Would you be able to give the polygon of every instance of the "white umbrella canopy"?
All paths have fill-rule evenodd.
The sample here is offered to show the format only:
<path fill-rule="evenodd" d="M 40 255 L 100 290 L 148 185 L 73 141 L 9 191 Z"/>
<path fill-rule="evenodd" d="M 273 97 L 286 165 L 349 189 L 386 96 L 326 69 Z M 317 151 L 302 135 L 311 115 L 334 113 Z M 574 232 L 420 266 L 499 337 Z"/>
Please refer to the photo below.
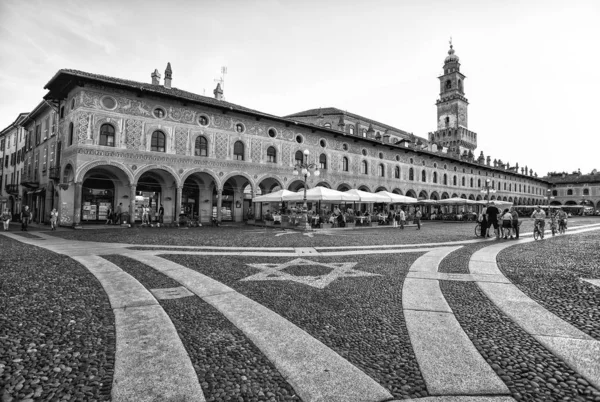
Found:
<path fill-rule="evenodd" d="M 372 193 L 356 189 L 350 189 L 344 193 L 357 195 L 359 197 L 359 201 L 365 203 L 390 203 L 390 198 L 386 196 L 374 193 Z"/>
<path fill-rule="evenodd" d="M 347 194 L 347 192 L 342 192 L 324 187 L 319 186 L 306 190 L 306 200 L 309 201 L 342 202 L 359 201 L 359 196 L 352 194 Z M 297 192 L 283 196 L 283 201 L 304 201 L 304 189 Z"/>
<path fill-rule="evenodd" d="M 412 204 L 419 202 L 416 198 L 404 196 L 399 194 L 392 193 L 385 191 L 380 191 L 375 194 L 377 194 L 382 195 L 387 197 L 391 200 L 387 202 L 393 203 Z"/>
<path fill-rule="evenodd" d="M 438 202 L 439 204 L 446 205 L 473 205 L 478 204 L 476 201 L 457 197 L 453 197 L 455 198 L 451 198 L 440 200 Z"/>
<path fill-rule="evenodd" d="M 252 202 L 279 202 L 283 201 L 283 196 L 291 194 L 295 194 L 296 193 L 288 190 L 283 189 L 278 191 L 263 195 L 255 197 Z"/>

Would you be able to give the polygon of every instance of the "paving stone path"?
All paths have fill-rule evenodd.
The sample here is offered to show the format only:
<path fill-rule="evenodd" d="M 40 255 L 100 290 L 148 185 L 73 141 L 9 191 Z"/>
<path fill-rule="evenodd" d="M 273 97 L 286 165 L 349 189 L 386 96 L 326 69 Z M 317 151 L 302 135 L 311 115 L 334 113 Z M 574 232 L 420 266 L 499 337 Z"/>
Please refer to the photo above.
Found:
<path fill-rule="evenodd" d="M 159 256 L 169 254 L 212 256 L 233 255 L 239 257 L 290 257 L 302 262 L 311 257 L 332 257 L 374 254 L 420 253 L 404 280 L 402 295 L 403 312 L 410 338 L 429 396 L 417 400 L 424 401 L 513 401 L 508 388 L 477 350 L 461 327 L 440 288 L 440 281 L 473 281 L 501 311 L 596 388 L 600 390 L 600 343 L 549 312 L 515 287 L 496 266 L 496 255 L 505 248 L 533 240 L 525 233 L 520 241 L 499 243 L 487 240 L 403 245 L 318 247 L 305 248 L 277 247 L 236 248 L 232 247 L 151 246 L 141 247 L 118 243 L 99 243 L 87 241 L 67 241 L 39 231 L 35 236 L 24 237 L 8 233 L 3 234 L 16 240 L 69 256 L 83 265 L 98 279 L 108 296 L 115 315 L 117 342 L 112 396 L 114 401 L 205 400 L 197 375 L 174 325 L 157 300 L 195 295 L 212 306 L 247 336 L 273 364 L 303 401 L 392 401 L 393 397 L 388 390 L 343 357 L 282 316 L 220 282 L 196 271 Z M 129 274 L 102 256 L 116 254 L 132 258 L 162 273 L 178 283 L 182 287 L 150 291 Z M 441 261 L 452 252 L 466 245 L 488 241 L 489 245 L 471 255 L 468 275 L 437 272 Z M 339 277 L 362 277 L 375 275 L 352 269 L 352 264 L 320 264 L 334 270 L 321 282 L 300 277 L 295 282 L 309 286 L 324 287 Z M 260 280 L 287 280 L 291 275 L 280 273 L 284 267 L 266 263 L 261 266 Z M 599 224 L 570 229 L 568 235 L 600 229 Z"/>

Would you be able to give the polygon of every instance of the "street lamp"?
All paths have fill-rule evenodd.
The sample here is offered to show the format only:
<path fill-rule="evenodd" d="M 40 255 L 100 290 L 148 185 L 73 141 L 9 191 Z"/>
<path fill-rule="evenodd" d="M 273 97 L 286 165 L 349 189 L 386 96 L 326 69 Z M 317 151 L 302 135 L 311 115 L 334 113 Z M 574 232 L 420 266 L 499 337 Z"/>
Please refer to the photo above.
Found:
<path fill-rule="evenodd" d="M 486 206 L 489 205 L 490 199 L 490 193 L 494 193 L 497 191 L 494 189 L 490 189 L 490 185 L 491 181 L 488 177 L 485 182 L 485 187 L 480 190 L 481 193 L 487 193 L 487 202 Z"/>
<path fill-rule="evenodd" d="M 306 196 L 307 186 L 307 180 L 311 175 L 311 169 L 315 177 L 318 177 L 320 174 L 317 164 L 308 164 L 308 157 L 310 153 L 308 149 L 303 151 L 304 157 L 304 161 L 294 166 L 293 175 L 297 176 L 300 174 L 304 176 L 304 184 L 303 207 L 303 214 L 302 214 L 304 229 L 306 230 L 310 229 L 310 223 L 308 222 L 307 207 L 307 200 Z"/>

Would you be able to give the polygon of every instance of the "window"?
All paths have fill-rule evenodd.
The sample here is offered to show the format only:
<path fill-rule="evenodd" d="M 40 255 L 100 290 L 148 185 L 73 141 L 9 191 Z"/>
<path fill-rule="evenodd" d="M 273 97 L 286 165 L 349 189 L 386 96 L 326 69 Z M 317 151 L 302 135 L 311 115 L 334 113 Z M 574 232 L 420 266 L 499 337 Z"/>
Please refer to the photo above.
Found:
<path fill-rule="evenodd" d="M 567 195 L 573 195 L 573 191 L 572 189 L 568 189 L 567 191 Z"/>
<path fill-rule="evenodd" d="M 166 113 L 164 109 L 158 107 L 154 109 L 153 114 L 156 118 L 160 118 L 161 119 L 165 117 Z"/>
<path fill-rule="evenodd" d="M 382 152 L 381 151 L 378 155 L 379 158 L 382 159 L 384 158 L 384 156 Z"/>
<path fill-rule="evenodd" d="M 456 186 L 457 184 L 457 178 L 455 174 L 453 177 L 453 185 Z"/>
<path fill-rule="evenodd" d="M 349 134 L 354 135 L 354 128 L 353 126 L 349 126 Z"/>
<path fill-rule="evenodd" d="M 362 161 L 362 173 L 364 174 L 368 174 L 368 163 L 366 161 Z"/>
<path fill-rule="evenodd" d="M 451 80 L 447 80 L 445 83 L 445 89 L 451 89 L 452 83 L 451 85 Z"/>
<path fill-rule="evenodd" d="M 466 186 L 466 181 L 465 177 L 462 177 L 461 184 L 463 187 Z"/>
<path fill-rule="evenodd" d="M 56 113 L 53 113 L 52 120 L 51 136 L 55 135 L 56 133 Z"/>
<path fill-rule="evenodd" d="M 363 156 L 367 156 L 367 150 L 366 149 L 362 149 L 362 151 L 361 151 Z"/>
<path fill-rule="evenodd" d="M 507 189 L 507 184 L 508 183 L 504 182 L 503 187 L 504 187 L 504 191 L 508 190 Z"/>
<path fill-rule="evenodd" d="M 319 168 L 322 169 L 327 169 L 327 157 L 325 154 L 321 154 L 319 158 Z"/>
<path fill-rule="evenodd" d="M 74 126 L 72 122 L 69 125 L 69 131 L 68 144 L 69 146 L 73 145 L 74 135 Z"/>
<path fill-rule="evenodd" d="M 481 186 L 481 179 L 478 179 L 478 183 L 477 181 L 478 185 L 479 189 Z"/>
<path fill-rule="evenodd" d="M 394 178 L 399 179 L 400 179 L 400 167 L 398 166 L 396 166 L 394 172 Z"/>
<path fill-rule="evenodd" d="M 43 139 L 45 140 L 49 137 L 50 123 L 50 117 L 47 117 L 44 124 L 44 134 Z M 15 135 L 15 139 L 16 140 L 16 137 Z M 15 141 L 15 143 L 17 142 Z"/>
<path fill-rule="evenodd" d="M 348 151 L 349 147 L 347 143 L 343 143 L 342 145 L 342 149 L 345 151 Z"/>
<path fill-rule="evenodd" d="M 409 170 L 409 179 L 410 181 L 414 181 L 414 169 L 411 167 Z"/>
<path fill-rule="evenodd" d="M 160 152 L 165 152 L 165 134 L 162 132 L 157 130 L 153 132 L 151 139 L 151 151 Z"/>
<path fill-rule="evenodd" d="M 115 131 L 115 130 L 113 126 L 109 124 L 103 124 L 100 129 L 100 132 L 99 145 L 104 146 L 109 146 L 114 147 Z"/>
<path fill-rule="evenodd" d="M 303 143 L 303 137 L 301 135 L 297 135 L 296 138 L 297 143 Z"/>
<path fill-rule="evenodd" d="M 367 136 L 367 130 L 363 128 L 362 131 L 362 137 L 366 138 Z"/>
<path fill-rule="evenodd" d="M 438 181 L 438 176 L 437 172 L 434 172 L 433 175 L 433 183 L 437 183 Z"/>
<path fill-rule="evenodd" d="M 36 145 L 40 144 L 41 140 L 41 125 L 39 124 L 35 126 L 36 138 Z"/>
<path fill-rule="evenodd" d="M 208 143 L 207 139 L 203 136 L 198 136 L 195 141 L 195 148 L 194 155 L 196 156 L 200 156 L 207 157 L 208 155 Z"/>
<path fill-rule="evenodd" d="M 209 125 L 209 120 L 208 116 L 204 115 L 200 115 L 198 118 L 198 124 L 205 127 Z"/>
<path fill-rule="evenodd" d="M 395 160 L 399 162 L 400 161 L 400 157 L 401 156 L 397 155 L 395 156 Z"/>
<path fill-rule="evenodd" d="M 244 160 L 244 146 L 243 142 L 239 141 L 236 141 L 234 144 L 234 159 L 237 160 Z"/>
<path fill-rule="evenodd" d="M 448 184 L 447 175 L 448 174 L 444 174 L 443 177 L 443 184 L 446 185 Z"/>
<path fill-rule="evenodd" d="M 412 158 L 409 159 L 410 164 L 413 164 L 414 163 L 414 159 Z"/>
<path fill-rule="evenodd" d="M 71 109 L 72 111 L 75 107 L 75 101 L 76 103 L 75 98 L 76 97 L 72 98 L 71 105 Z"/>
<path fill-rule="evenodd" d="M 304 163 L 304 155 L 302 151 L 296 151 L 295 156 L 295 163 L 298 165 Z"/>
<path fill-rule="evenodd" d="M 385 177 L 385 169 L 383 164 L 379 164 L 378 167 L 378 176 L 383 177 Z"/>
<path fill-rule="evenodd" d="M 422 171 L 421 180 L 422 182 L 426 182 L 426 171 L 424 170 Z"/>
<path fill-rule="evenodd" d="M 277 132 L 274 128 L 270 128 L 268 131 L 268 133 L 269 137 L 274 138 L 277 136 Z"/>
<path fill-rule="evenodd" d="M 101 99 L 101 102 L 104 107 L 111 110 L 115 108 L 116 106 L 116 102 L 114 98 L 107 96 L 105 96 L 105 97 Z"/>
<path fill-rule="evenodd" d="M 327 145 L 325 140 L 323 139 L 322 138 L 319 142 L 320 146 L 323 148 L 327 147 L 325 146 Z"/>
<path fill-rule="evenodd" d="M 267 148 L 267 162 L 272 163 L 276 163 L 276 151 L 275 147 L 271 146 Z"/>
<path fill-rule="evenodd" d="M 60 111 L 60 118 L 63 119 L 64 117 L 65 107 L 63 106 L 61 106 Z"/>
<path fill-rule="evenodd" d="M 470 178 L 470 187 L 473 188 L 474 186 L 474 179 L 472 178 Z"/>
<path fill-rule="evenodd" d="M 553 190 L 552 192 L 552 196 L 558 196 L 558 194 L 557 190 Z"/>
<path fill-rule="evenodd" d="M 235 126 L 236 132 L 241 133 L 243 133 L 245 130 L 245 126 L 241 123 L 237 123 Z"/>
<path fill-rule="evenodd" d="M 48 158 L 47 147 L 44 147 L 43 151 L 42 149 L 42 170 L 44 173 L 47 169 L 47 160 Z"/>
<path fill-rule="evenodd" d="M 343 157 L 342 162 L 342 170 L 347 172 L 349 169 L 348 163 L 348 159 L 347 157 Z"/>

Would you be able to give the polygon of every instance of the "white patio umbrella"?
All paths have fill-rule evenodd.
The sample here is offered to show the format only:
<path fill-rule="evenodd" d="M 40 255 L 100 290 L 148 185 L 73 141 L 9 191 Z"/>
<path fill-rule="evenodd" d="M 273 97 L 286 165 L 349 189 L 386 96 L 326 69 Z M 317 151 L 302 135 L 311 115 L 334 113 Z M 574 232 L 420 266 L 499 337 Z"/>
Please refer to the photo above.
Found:
<path fill-rule="evenodd" d="M 473 205 L 478 204 L 476 201 L 457 197 L 453 197 L 455 198 L 451 198 L 440 200 L 438 202 L 439 204 L 446 205 Z"/>
<path fill-rule="evenodd" d="M 366 203 L 390 203 L 390 198 L 386 196 L 374 193 L 372 193 L 356 189 L 350 189 L 344 193 L 357 195 L 359 198 L 359 202 Z"/>
<path fill-rule="evenodd" d="M 324 187 L 318 186 L 307 190 L 306 193 L 306 200 L 309 201 L 336 202 L 344 202 L 359 201 L 359 197 L 356 195 L 331 189 Z M 304 190 L 303 190 L 283 196 L 283 201 L 294 201 L 299 202 L 304 200 Z"/>
<path fill-rule="evenodd" d="M 294 192 L 287 190 L 283 189 L 278 191 L 263 195 L 255 197 L 252 202 L 279 202 L 283 201 L 283 196 L 291 194 L 295 194 Z"/>
<path fill-rule="evenodd" d="M 391 203 L 412 204 L 416 203 L 419 201 L 415 198 L 406 196 L 385 191 L 380 191 L 375 194 L 377 194 L 382 195 L 387 197 L 391 200 L 387 202 Z"/>

